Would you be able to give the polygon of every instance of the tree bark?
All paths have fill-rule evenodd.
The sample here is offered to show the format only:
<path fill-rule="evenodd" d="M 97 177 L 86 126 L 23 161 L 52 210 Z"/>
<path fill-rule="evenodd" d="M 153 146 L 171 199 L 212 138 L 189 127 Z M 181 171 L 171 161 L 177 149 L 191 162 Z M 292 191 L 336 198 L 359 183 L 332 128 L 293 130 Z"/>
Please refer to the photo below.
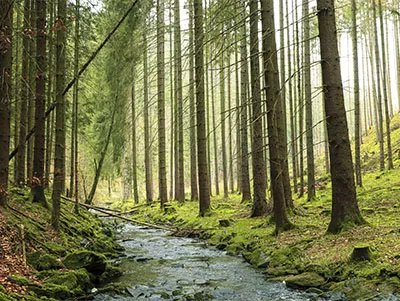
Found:
<path fill-rule="evenodd" d="M 264 155 L 263 135 L 262 112 L 261 100 L 260 79 L 259 52 L 258 25 L 258 0 L 250 0 L 250 48 L 251 78 L 252 100 L 252 111 L 253 133 L 252 137 L 253 173 L 253 185 L 254 193 L 253 200 L 252 217 L 261 216 L 265 214 L 267 210 L 266 195 L 266 174 Z"/>
<path fill-rule="evenodd" d="M 42 0 L 36 0 L 36 7 L 37 15 L 36 24 L 37 30 L 36 53 L 36 94 L 35 117 L 35 127 L 36 127 L 34 143 L 33 186 L 32 185 L 33 202 L 40 202 L 44 207 L 48 208 L 44 191 L 44 168 L 45 146 L 45 105 L 46 101 L 45 97 L 46 89 L 46 32 L 45 34 L 46 26 L 46 1 Z"/>
<path fill-rule="evenodd" d="M 283 139 L 281 135 L 283 128 L 283 103 L 284 99 L 280 92 L 279 72 L 275 38 L 274 11 L 273 0 L 261 0 L 263 48 L 264 53 L 263 58 L 265 75 L 264 76 L 266 91 L 266 96 L 269 144 L 269 148 L 270 170 L 273 200 L 274 217 L 276 226 L 275 233 L 291 229 L 293 226 L 288 219 L 287 215 L 286 200 L 285 198 L 283 168 L 284 161 L 282 149 L 282 145 L 286 146 L 285 141 L 279 141 Z"/>
<path fill-rule="evenodd" d="M 12 66 L 12 19 L 13 1 L 11 0 L 0 1 L 0 84 L 0 206 L 5 206 L 7 202 L 8 176 L 8 170 L 9 166 L 8 161 L 8 157 L 10 138 L 10 112 L 11 98 L 12 90 L 11 92 Z"/>
<path fill-rule="evenodd" d="M 55 148 L 54 163 L 54 178 L 52 198 L 53 207 L 52 212 L 52 219 L 51 223 L 54 230 L 59 231 L 60 207 L 60 197 L 63 192 L 63 190 L 65 179 L 65 151 L 66 141 L 65 114 L 65 98 L 63 94 L 63 90 L 65 85 L 65 59 L 66 37 L 66 29 L 65 25 L 66 17 L 66 0 L 58 0 L 57 20 L 56 27 L 57 31 L 56 36 L 56 103 L 57 101 L 56 110 Z"/>
<path fill-rule="evenodd" d="M 204 216 L 210 209 L 210 202 L 209 179 L 207 161 L 207 141 L 205 117 L 204 85 L 204 62 L 203 51 L 204 43 L 203 20 L 203 15 L 202 0 L 194 0 L 195 50 L 195 71 L 196 93 L 197 126 L 197 139 L 198 161 L 199 194 L 199 198 L 200 216 Z"/>
<path fill-rule="evenodd" d="M 328 228 L 328 232 L 333 233 L 337 233 L 347 226 L 363 224 L 365 222 L 360 213 L 357 201 L 352 160 L 344 100 L 337 41 L 334 2 L 333 0 L 318 0 L 317 3 L 319 32 L 321 53 L 322 75 L 324 89 L 325 103 L 325 108 L 327 119 L 327 125 L 329 144 L 331 168 L 332 188 L 332 206 L 331 221 Z"/>
<path fill-rule="evenodd" d="M 137 140 L 136 133 L 136 105 L 135 84 L 136 78 L 135 66 L 133 66 L 132 69 L 132 80 L 131 103 L 131 114 L 132 130 L 131 135 L 132 133 L 132 173 L 133 191 L 134 203 L 137 204 L 139 203 L 138 185 L 137 176 L 137 159 L 136 138 Z"/>
<path fill-rule="evenodd" d="M 220 88 L 220 114 L 221 118 L 220 122 L 221 126 L 221 143 L 223 175 L 223 180 L 224 198 L 228 198 L 228 180 L 227 165 L 226 142 L 226 130 L 225 126 L 226 126 L 225 120 L 226 118 L 225 113 L 226 115 L 225 108 L 225 88 L 224 65 L 224 55 L 225 54 L 221 53 L 221 58 L 219 66 L 220 66 L 220 80 L 219 84 Z"/>
<path fill-rule="evenodd" d="M 164 76 L 165 76 L 164 65 L 164 0 L 158 0 L 157 3 L 157 72 L 158 94 L 158 139 L 159 175 L 159 195 L 161 208 L 163 208 L 168 199 L 167 187 L 166 168 L 165 126 L 165 83 Z"/>

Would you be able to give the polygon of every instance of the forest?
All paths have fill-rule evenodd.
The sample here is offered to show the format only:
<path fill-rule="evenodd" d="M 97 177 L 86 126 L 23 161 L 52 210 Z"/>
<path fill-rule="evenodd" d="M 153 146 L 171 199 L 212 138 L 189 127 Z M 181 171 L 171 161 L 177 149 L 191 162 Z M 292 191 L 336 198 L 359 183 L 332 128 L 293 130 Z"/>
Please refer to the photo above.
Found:
<path fill-rule="evenodd" d="M 0 0 L 0 300 L 115 300 L 139 300 L 145 298 L 184 300 L 390 300 L 400 300 L 400 0 L 120 0 Z M 230 273 L 239 268 L 248 279 L 247 288 L 237 288 L 238 283 L 211 280 L 221 274 L 210 275 L 189 264 L 196 261 L 188 242 L 195 237 L 194 249 L 206 244 L 207 266 L 220 265 Z M 162 270 L 172 278 L 177 267 L 194 282 L 187 287 L 162 281 Z M 175 262 L 162 265 L 172 258 L 162 257 L 155 263 L 156 251 L 174 257 Z M 155 240 L 174 246 L 165 250 L 151 244 Z M 266 287 L 251 297 L 245 293 L 260 287 Z M 251 269 L 241 261 L 235 261 L 238 256 L 251 265 Z M 185 261 L 177 261 L 180 249 Z"/>

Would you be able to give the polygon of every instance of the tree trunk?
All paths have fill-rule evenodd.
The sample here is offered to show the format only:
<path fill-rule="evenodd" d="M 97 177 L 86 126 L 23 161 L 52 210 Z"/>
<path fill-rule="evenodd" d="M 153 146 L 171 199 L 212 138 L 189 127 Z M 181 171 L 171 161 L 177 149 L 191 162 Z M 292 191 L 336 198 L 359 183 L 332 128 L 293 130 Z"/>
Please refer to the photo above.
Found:
<path fill-rule="evenodd" d="M 252 217 L 261 216 L 265 214 L 267 210 L 266 195 L 266 174 L 264 156 L 263 134 L 262 113 L 261 99 L 260 80 L 259 51 L 258 26 L 258 0 L 250 0 L 250 49 L 251 77 L 252 99 L 252 111 L 253 133 L 252 137 L 253 171 L 253 185 L 254 189 L 253 206 L 251 215 Z"/>
<path fill-rule="evenodd" d="M 25 171 L 26 165 L 26 140 L 25 140 L 27 124 L 27 112 L 29 84 L 29 43 L 30 39 L 29 34 L 29 29 L 31 28 L 30 19 L 30 0 L 24 0 L 24 20 L 23 24 L 24 30 L 23 40 L 22 59 L 21 93 L 20 98 L 21 99 L 20 112 L 19 140 L 18 146 L 19 150 L 17 157 L 17 164 L 18 168 L 17 177 L 17 184 L 22 187 L 25 185 L 25 181 L 26 175 Z"/>
<path fill-rule="evenodd" d="M 157 72 L 158 94 L 158 151 L 159 163 L 159 195 L 161 208 L 163 208 L 168 199 L 167 187 L 166 168 L 165 124 L 165 87 L 164 76 L 165 76 L 164 65 L 164 0 L 158 0 L 157 3 Z"/>
<path fill-rule="evenodd" d="M 203 20 L 203 15 L 202 0 L 194 0 L 195 50 L 195 75 L 196 87 L 197 131 L 198 168 L 199 188 L 199 197 L 200 216 L 204 216 L 210 209 L 210 202 L 209 179 L 207 163 L 207 138 L 205 118 L 204 84 L 204 62 L 203 51 L 204 43 Z"/>
<path fill-rule="evenodd" d="M 228 70 L 227 74 L 228 90 L 227 88 L 228 96 L 228 111 L 227 109 L 228 117 L 228 132 L 229 148 L 228 150 L 229 154 L 229 158 L 228 162 L 229 168 L 228 167 L 229 173 L 229 185 L 231 193 L 234 193 L 234 183 L 233 156 L 233 130 L 234 132 L 232 125 L 232 113 L 231 115 L 232 109 L 231 87 L 231 79 L 230 54 L 228 49 Z"/>
<path fill-rule="evenodd" d="M 395 36 L 394 41 L 395 39 L 395 45 L 396 65 L 397 69 L 396 67 L 397 88 L 397 95 L 399 100 L 400 98 L 400 35 L 399 37 L 400 16 L 396 16 L 395 22 L 394 24 L 395 32 Z"/>
<path fill-rule="evenodd" d="M 379 133 L 380 133 L 379 137 L 380 157 L 380 170 L 384 170 L 385 167 L 384 152 L 383 125 L 382 102 L 381 86 L 380 61 L 380 56 L 378 38 L 378 31 L 376 11 L 376 5 L 375 1 L 372 1 L 373 14 L 374 34 L 374 41 L 375 57 L 376 71 L 375 69 L 376 74 L 377 98 L 378 96 L 377 105 L 378 109 L 377 112 L 378 116 L 377 125 L 377 131 L 379 127 Z"/>
<path fill-rule="evenodd" d="M 274 217 L 276 226 L 275 233 L 287 230 L 294 226 L 288 221 L 284 185 L 283 166 L 284 162 L 282 149 L 282 145 L 286 146 L 285 141 L 281 142 L 282 138 L 281 134 L 283 130 L 283 103 L 284 99 L 280 93 L 281 86 L 279 80 L 278 61 L 276 48 L 274 18 L 274 9 L 272 0 L 261 0 L 263 48 L 264 55 L 263 60 L 264 64 L 266 95 L 268 127 L 270 167 L 271 182 L 272 188 Z"/>
<path fill-rule="evenodd" d="M 35 127 L 36 127 L 34 143 L 34 156 L 32 188 L 33 202 L 40 202 L 44 207 L 48 208 L 44 191 L 44 168 L 45 146 L 45 117 L 46 71 L 46 32 L 45 34 L 46 26 L 46 1 L 42 0 L 36 0 L 37 21 L 36 25 L 37 29 L 36 58 L 36 64 L 37 68 L 36 73 L 36 94 L 35 117 Z"/>
<path fill-rule="evenodd" d="M 358 53 L 357 22 L 356 16 L 357 12 L 356 0 L 351 0 L 352 10 L 352 33 L 353 59 L 354 81 L 354 106 L 355 110 L 354 114 L 355 118 L 355 166 L 356 180 L 356 184 L 361 187 L 362 185 L 361 167 L 360 152 L 360 103 L 359 80 Z"/>
<path fill-rule="evenodd" d="M 170 114 L 171 118 L 170 141 L 170 160 L 169 164 L 170 168 L 170 189 L 169 198 L 173 200 L 174 194 L 174 154 L 175 148 L 174 141 L 175 127 L 174 104 L 174 91 L 173 68 L 173 62 L 172 64 L 173 56 L 173 40 L 172 36 L 173 34 L 172 17 L 172 13 L 173 9 L 172 0 L 169 0 L 169 24 L 172 26 L 169 26 L 169 39 L 170 41 L 169 46 L 170 50 L 169 54 L 170 58 L 169 70 L 170 86 Z"/>
<path fill-rule="evenodd" d="M 384 102 L 385 116 L 387 151 L 388 169 L 394 169 L 393 162 L 392 153 L 391 138 L 390 119 L 389 104 L 388 95 L 388 91 L 391 87 L 387 84 L 387 75 L 386 52 L 384 32 L 384 23 L 382 9 L 382 1 L 380 0 L 378 1 L 379 7 L 380 31 L 381 40 L 382 58 L 382 83 Z"/>
<path fill-rule="evenodd" d="M 240 193 L 242 192 L 241 183 L 242 182 L 241 177 L 241 157 L 242 159 L 241 152 L 241 120 L 240 122 L 241 115 L 241 111 L 240 104 L 241 98 L 239 76 L 239 67 L 240 69 L 239 60 L 239 52 L 241 51 L 235 48 L 235 86 L 236 90 L 235 101 L 236 106 L 235 115 L 236 143 L 236 150 L 235 154 L 236 160 L 235 159 L 236 165 L 237 191 Z M 239 33 L 240 23 L 235 21 L 236 26 L 235 31 L 235 44 L 239 44 L 238 33 Z M 235 11 L 238 11 L 238 9 L 235 5 Z"/>
<path fill-rule="evenodd" d="M 243 24 L 241 26 L 241 43 L 240 47 L 241 51 L 241 95 L 241 120 L 240 124 L 241 138 L 241 161 L 241 180 L 242 202 L 251 200 L 250 178 L 249 174 L 248 141 L 248 101 L 247 97 L 248 85 L 248 69 L 247 46 L 247 39 L 246 24 L 243 20 Z M 242 8 L 242 19 L 245 20 L 246 12 L 244 8 Z"/>
<path fill-rule="evenodd" d="M 196 121 L 195 106 L 194 67 L 194 56 L 193 49 L 194 45 L 193 22 L 193 5 L 192 1 L 189 1 L 189 99 L 190 121 L 190 169 L 191 191 L 191 200 L 198 200 L 198 193 L 197 170 L 197 165 L 196 142 Z"/>
<path fill-rule="evenodd" d="M 215 97 L 214 90 L 214 79 L 213 66 L 211 62 L 211 72 L 210 77 L 211 77 L 210 81 L 211 89 L 211 95 L 212 115 L 212 120 L 214 147 L 214 161 L 215 183 L 216 195 L 219 195 L 219 180 L 218 159 L 218 145 L 217 140 L 216 119 L 216 115 L 215 100 L 214 95 Z"/>
<path fill-rule="evenodd" d="M 56 110 L 55 148 L 54 165 L 54 178 L 52 198 L 53 207 L 52 212 L 52 221 L 51 221 L 53 229 L 57 231 L 59 230 L 60 209 L 60 197 L 63 191 L 65 179 L 65 155 L 64 155 L 66 143 L 65 120 L 65 97 L 63 96 L 63 92 L 65 85 L 65 59 L 66 37 L 66 29 L 64 25 L 66 20 L 66 0 L 58 0 L 57 20 L 56 27 L 57 31 L 56 36 L 56 103 L 57 101 Z"/>
<path fill-rule="evenodd" d="M 333 233 L 337 233 L 347 226 L 363 224 L 365 222 L 360 213 L 357 201 L 350 145 L 345 108 L 338 50 L 334 4 L 334 0 L 317 0 L 319 34 L 320 40 L 322 72 L 325 99 L 325 108 L 327 120 L 331 168 L 332 188 L 332 206 L 331 221 L 328 228 L 328 232 Z"/>
<path fill-rule="evenodd" d="M 132 136 L 132 171 L 133 191 L 134 203 L 137 204 L 139 203 L 138 185 L 137 176 L 137 163 L 136 136 L 136 108 L 135 85 L 135 80 L 136 82 L 135 76 L 136 78 L 135 66 L 133 66 L 132 69 L 132 80 L 131 103 L 131 108 Z"/>
<path fill-rule="evenodd" d="M 312 103 L 311 82 L 310 49 L 310 34 L 309 13 L 308 0 L 303 0 L 303 28 L 304 36 L 303 34 L 304 44 L 304 59 L 303 63 L 304 81 L 305 112 L 306 114 L 306 127 L 307 161 L 307 183 L 308 193 L 307 197 L 308 201 L 312 201 L 315 196 L 315 173 L 314 156 L 313 133 L 313 124 Z"/>
<path fill-rule="evenodd" d="M 225 89 L 224 66 L 224 55 L 225 54 L 221 53 L 220 68 L 220 83 L 219 81 L 220 87 L 220 114 L 221 118 L 220 122 L 221 126 L 221 144 L 222 158 L 223 176 L 223 180 L 224 198 L 228 198 L 228 179 L 227 166 L 226 143 L 226 137 L 225 120 L 226 116 L 225 107 Z"/>
<path fill-rule="evenodd" d="M 5 206 L 7 201 L 8 177 L 8 157 L 10 137 L 10 115 L 11 93 L 12 65 L 12 15 L 13 7 L 12 9 L 13 1 L 11 0 L 0 1 L 1 20 L 0 21 L 0 71 L 0 206 Z"/>
<path fill-rule="evenodd" d="M 150 140 L 149 121 L 149 110 L 148 105 L 149 107 L 148 91 L 149 87 L 148 82 L 148 74 L 147 55 L 148 57 L 147 48 L 147 40 L 146 31 L 147 25 L 143 32 L 143 68 L 144 72 L 143 77 L 143 98 L 144 106 L 143 110 L 144 122 L 144 133 L 145 155 L 145 172 L 146 194 L 146 203 L 149 204 L 153 201 L 153 186 L 151 166 Z"/>
<path fill-rule="evenodd" d="M 14 148 L 18 147 L 19 141 L 19 136 L 20 112 L 20 85 L 21 79 L 20 70 L 21 48 L 21 35 L 19 34 L 14 37 L 15 51 L 15 74 L 14 78 L 15 82 L 14 85 L 14 96 L 15 102 L 14 106 L 12 110 L 14 119 L 14 141 L 13 146 Z M 15 6 L 16 8 L 15 10 L 17 15 L 16 28 L 21 29 L 21 14 L 22 16 L 21 9 L 19 1 Z M 13 174 L 13 178 L 14 184 L 18 184 L 18 162 L 17 158 L 14 158 Z"/>

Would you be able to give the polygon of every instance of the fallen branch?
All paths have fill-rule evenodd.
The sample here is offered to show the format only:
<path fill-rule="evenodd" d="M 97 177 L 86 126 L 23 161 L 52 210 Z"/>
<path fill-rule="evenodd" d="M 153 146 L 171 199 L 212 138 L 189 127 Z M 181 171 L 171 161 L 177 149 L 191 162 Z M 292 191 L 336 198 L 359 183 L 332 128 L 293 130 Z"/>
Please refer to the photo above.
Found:
<path fill-rule="evenodd" d="M 144 222 L 129 218 L 125 217 L 120 214 L 112 213 L 102 209 L 96 208 L 90 205 L 82 203 L 79 203 L 79 205 L 86 208 L 95 210 L 104 214 L 124 220 L 137 224 L 157 229 L 165 230 L 170 231 L 175 231 L 178 229 L 174 228 L 170 228 Z M 69 201 L 76 202 L 71 199 L 64 196 L 61 196 L 62 199 Z"/>

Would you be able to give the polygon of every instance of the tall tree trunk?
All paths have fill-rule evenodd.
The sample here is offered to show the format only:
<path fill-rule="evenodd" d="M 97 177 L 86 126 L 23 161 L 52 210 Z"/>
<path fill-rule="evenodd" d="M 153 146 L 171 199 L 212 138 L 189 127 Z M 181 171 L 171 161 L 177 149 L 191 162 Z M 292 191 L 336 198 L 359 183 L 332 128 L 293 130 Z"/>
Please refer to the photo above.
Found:
<path fill-rule="evenodd" d="M 236 108 L 235 113 L 235 118 L 236 140 L 236 149 L 235 153 L 236 161 L 235 159 L 236 165 L 237 192 L 242 193 L 241 182 L 242 182 L 241 177 L 242 176 L 241 171 L 241 123 L 240 119 L 241 117 L 241 109 L 240 105 L 241 99 L 240 87 L 239 76 L 239 70 L 240 66 L 239 63 L 239 59 L 240 47 L 238 50 L 236 45 L 235 50 L 235 86 L 236 90 L 235 99 Z M 238 37 L 240 25 L 239 21 L 235 21 L 235 44 L 239 44 L 239 39 Z M 238 11 L 238 8 L 235 4 L 235 11 Z"/>
<path fill-rule="evenodd" d="M 79 68 L 79 53 L 80 43 L 79 45 L 80 37 L 80 0 L 76 0 L 76 7 L 75 30 L 74 67 L 74 75 L 76 79 L 73 92 L 73 104 L 75 115 L 73 115 L 75 128 L 73 132 L 74 138 L 74 177 L 70 176 L 74 179 L 74 191 L 72 191 L 72 184 L 71 187 L 71 192 L 75 197 L 75 205 L 74 209 L 77 214 L 79 213 L 79 199 L 78 176 L 78 145 L 79 115 L 79 80 L 78 76 Z"/>
<path fill-rule="evenodd" d="M 64 153 L 66 144 L 65 119 L 65 97 L 63 96 L 63 92 L 65 85 L 65 59 L 66 37 L 66 29 L 64 25 L 66 20 L 66 0 L 58 0 L 57 19 L 56 30 L 57 28 L 56 41 L 56 103 L 57 101 L 56 110 L 55 148 L 54 165 L 54 178 L 52 198 L 53 207 L 52 212 L 52 227 L 57 231 L 59 230 L 60 208 L 60 197 L 63 190 L 65 179 L 65 157 Z"/>
<path fill-rule="evenodd" d="M 355 166 L 356 180 L 356 184 L 361 187 L 362 185 L 361 167 L 360 150 L 360 102 L 359 79 L 358 54 L 358 49 L 357 26 L 357 18 L 356 20 L 357 11 L 356 0 L 351 0 L 352 10 L 352 33 L 353 59 L 354 81 L 354 106 L 355 110 L 354 114 L 355 118 Z"/>
<path fill-rule="evenodd" d="M 226 116 L 225 107 L 225 89 L 224 66 L 224 55 L 225 54 L 221 53 L 220 68 L 220 108 L 221 122 L 220 120 L 221 128 L 221 144 L 222 158 L 223 176 L 223 180 L 224 198 L 228 198 L 228 181 L 227 166 L 226 143 L 226 137 L 225 120 Z"/>
<path fill-rule="evenodd" d="M 330 156 L 332 185 L 332 206 L 331 221 L 328 228 L 328 232 L 333 233 L 339 232 L 346 226 L 363 224 L 365 222 L 360 213 L 357 201 L 352 160 L 345 108 L 338 50 L 334 4 L 334 0 L 317 0 L 318 20 L 321 53 L 322 75 L 324 90 L 328 132 Z"/>
<path fill-rule="evenodd" d="M 168 199 L 167 187 L 166 168 L 166 157 L 165 134 L 165 83 L 164 76 L 165 76 L 164 65 L 164 0 L 158 0 L 157 3 L 157 72 L 158 94 L 158 152 L 159 162 L 158 160 L 159 168 L 159 195 L 161 208 L 163 208 Z"/>
<path fill-rule="evenodd" d="M 45 34 L 46 26 L 46 0 L 36 0 L 37 21 L 36 25 L 37 29 L 36 52 L 36 64 L 37 68 L 36 73 L 36 94 L 35 117 L 35 124 L 34 155 L 33 174 L 32 187 L 33 201 L 41 203 L 47 208 L 46 198 L 44 192 L 44 168 L 45 146 L 45 112 L 46 76 L 46 32 Z"/>
<path fill-rule="evenodd" d="M 131 108 L 132 136 L 132 173 L 133 191 L 133 195 L 135 204 L 139 203 L 138 185 L 137 176 L 137 163 L 136 136 L 136 108 L 135 85 L 135 80 L 136 82 L 135 76 L 136 78 L 135 66 L 133 66 L 132 69 L 132 80 L 131 103 Z"/>
<path fill-rule="evenodd" d="M 52 152 L 53 142 L 53 137 L 54 111 L 51 112 L 51 117 L 46 119 L 46 142 L 45 165 L 45 171 L 46 185 L 48 188 L 49 182 L 50 172 Z M 47 100 L 47 109 L 54 102 L 53 83 L 54 75 L 53 68 L 54 70 L 53 59 L 54 55 L 53 38 L 53 30 L 50 30 L 48 34 L 48 47 L 49 51 L 48 57 L 48 61 Z M 54 27 L 54 8 L 55 4 L 51 1 L 48 2 L 49 8 L 49 23 L 51 27 Z M 21 148 L 23 147 L 19 148 L 19 152 L 23 149 Z"/>
<path fill-rule="evenodd" d="M 198 200 L 198 193 L 197 170 L 197 165 L 196 142 L 196 129 L 195 127 L 196 123 L 195 106 L 194 67 L 194 54 L 193 50 L 194 46 L 193 19 L 193 1 L 189 0 L 189 64 L 189 99 L 190 121 L 190 171 L 191 193 L 191 200 Z"/>
<path fill-rule="evenodd" d="M 312 201 L 315 196 L 315 173 L 314 156 L 313 133 L 313 125 L 312 102 L 311 84 L 310 47 L 310 34 L 309 13 L 308 0 L 303 0 L 302 6 L 303 8 L 303 28 L 304 36 L 303 34 L 304 44 L 304 58 L 303 62 L 304 82 L 305 111 L 306 115 L 306 127 L 307 161 L 307 181 L 308 193 L 307 197 L 308 201 Z"/>
<path fill-rule="evenodd" d="M 289 167 L 288 149 L 287 140 L 287 134 L 286 101 L 286 88 L 285 83 L 286 79 L 285 66 L 285 56 L 284 25 L 284 13 L 283 0 L 279 0 L 280 18 L 280 41 L 281 45 L 280 54 L 280 69 L 282 78 L 281 82 L 282 86 L 282 90 L 281 92 L 283 101 L 282 104 L 283 116 L 282 123 L 283 121 L 282 131 L 280 135 L 282 135 L 284 143 L 282 145 L 282 154 L 283 160 L 282 164 L 283 180 L 286 204 L 287 208 L 293 208 L 293 202 L 290 182 Z"/>
<path fill-rule="evenodd" d="M 380 133 L 379 137 L 380 157 L 380 170 L 384 170 L 385 167 L 384 152 L 383 125 L 382 102 L 381 86 L 380 61 L 380 55 L 378 39 L 378 31 L 376 11 L 376 4 L 374 0 L 372 2 L 373 13 L 374 35 L 375 62 L 376 70 L 375 69 L 377 81 L 376 80 L 377 92 L 377 98 L 378 96 L 377 105 L 378 109 L 377 112 L 378 116 L 377 125 L 377 131 L 379 127 L 379 133 Z"/>
<path fill-rule="evenodd" d="M 395 44 L 396 66 L 396 70 L 397 88 L 397 96 L 399 100 L 400 98 L 400 38 L 399 34 L 400 34 L 399 30 L 400 24 L 400 16 L 396 16 L 396 17 L 394 25 L 395 31 L 395 36 L 394 41 L 395 39 Z"/>
<path fill-rule="evenodd" d="M 178 141 L 178 183 L 176 183 L 178 187 L 178 194 L 176 198 L 179 202 L 183 202 L 185 199 L 184 167 L 184 152 L 183 129 L 183 107 L 182 84 L 182 65 L 181 42 L 180 12 L 180 0 L 175 0 L 174 19 L 175 26 L 174 37 L 175 47 L 174 45 L 175 55 L 175 65 L 176 81 L 176 85 L 175 89 L 176 93 L 177 113 L 178 113 L 177 119 Z"/>
<path fill-rule="evenodd" d="M 247 96 L 248 86 L 248 69 L 247 46 L 247 36 L 245 18 L 246 13 L 245 8 L 241 8 L 243 9 L 242 15 L 243 23 L 241 26 L 241 43 L 240 47 L 241 51 L 241 83 L 241 120 L 240 124 L 241 138 L 241 161 L 241 180 L 242 202 L 251 200 L 250 179 L 249 173 L 248 142 L 248 100 Z"/>
<path fill-rule="evenodd" d="M 27 107 L 28 103 L 29 83 L 29 44 L 30 42 L 29 31 L 31 27 L 30 20 L 30 0 L 24 0 L 24 20 L 23 24 L 24 30 L 23 41 L 22 58 L 22 62 L 21 91 L 20 100 L 21 98 L 20 111 L 19 141 L 18 145 L 19 151 L 17 155 L 17 164 L 18 168 L 17 177 L 17 184 L 22 187 L 25 185 L 25 181 L 26 175 L 25 171 L 26 165 L 26 140 L 25 140 L 27 125 Z"/>
<path fill-rule="evenodd" d="M 384 101 L 385 113 L 386 137 L 387 147 L 387 151 L 388 169 L 394 169 L 393 162 L 392 153 L 391 138 L 390 119 L 389 104 L 388 95 L 388 91 L 391 87 L 387 84 L 387 72 L 386 67 L 387 69 L 386 58 L 386 52 L 384 32 L 384 23 L 382 9 L 382 1 L 378 0 L 379 8 L 380 30 L 381 41 L 382 57 L 382 85 Z"/>
<path fill-rule="evenodd" d="M 229 173 L 229 185 L 231 193 L 234 193 L 234 178 L 233 173 L 234 175 L 233 164 L 233 130 L 234 132 L 232 125 L 232 113 L 231 115 L 232 109 L 231 87 L 231 69 L 230 65 L 231 57 L 229 51 L 228 52 L 228 70 L 227 74 L 228 90 L 227 88 L 228 96 L 228 132 L 229 148 L 228 150 L 229 154 L 229 158 L 228 162 L 229 168 L 228 167 Z"/>
<path fill-rule="evenodd" d="M 212 63 L 210 63 L 211 67 L 210 81 L 211 89 L 211 94 L 212 116 L 212 126 L 213 130 L 214 160 L 215 183 L 216 195 L 219 195 L 220 191 L 219 190 L 219 180 L 218 159 L 218 145 L 217 140 L 216 119 L 216 111 L 215 104 L 214 83 L 214 78 L 213 67 Z"/>
<path fill-rule="evenodd" d="M 286 147 L 285 141 L 282 141 L 283 122 L 284 118 L 283 103 L 284 99 L 280 93 L 281 85 L 280 87 L 277 53 L 276 48 L 274 18 L 274 8 L 272 0 L 261 0 L 263 48 L 264 55 L 263 56 L 265 79 L 268 126 L 269 148 L 270 168 L 273 202 L 274 217 L 276 226 L 275 233 L 287 230 L 293 227 L 287 216 L 286 200 L 285 198 L 283 168 L 284 162 L 282 146 Z"/>
<path fill-rule="evenodd" d="M 265 214 L 267 210 L 266 195 L 266 173 L 264 157 L 263 132 L 261 99 L 260 80 L 259 51 L 258 26 L 258 0 L 250 0 L 250 49 L 251 77 L 252 99 L 252 111 L 253 133 L 252 137 L 253 171 L 253 185 L 254 193 L 253 200 L 252 217 L 261 216 Z"/>
<path fill-rule="evenodd" d="M 174 155 L 175 147 L 174 142 L 175 127 L 174 104 L 174 84 L 173 75 L 174 77 L 173 70 L 173 38 L 172 13 L 173 9 L 172 0 L 170 0 L 169 3 L 169 46 L 170 50 L 169 54 L 170 60 L 169 68 L 170 88 L 170 116 L 171 121 L 170 138 L 170 160 L 169 164 L 170 168 L 170 189 L 169 198 L 173 200 L 174 192 L 174 165 L 175 161 Z"/>
<path fill-rule="evenodd" d="M 204 62 L 203 51 L 204 43 L 203 20 L 203 15 L 202 0 L 194 0 L 194 17 L 195 39 L 195 75 L 196 87 L 197 131 L 198 168 L 199 188 L 199 197 L 200 216 L 204 216 L 210 209 L 210 202 L 209 179 L 207 163 L 207 141 L 205 115 L 204 86 Z"/>
<path fill-rule="evenodd" d="M 12 63 L 12 9 L 13 1 L 11 0 L 0 1 L 0 55 L 0 133 L 0 206 L 5 206 L 7 201 L 8 177 L 8 172 L 9 162 L 8 157 L 10 137 L 10 115 L 11 93 Z"/>
<path fill-rule="evenodd" d="M 20 69 L 21 47 L 20 48 L 21 40 L 21 34 L 14 36 L 15 52 L 15 74 L 14 95 L 15 103 L 13 108 L 14 122 L 14 142 L 13 146 L 14 148 L 18 147 L 19 141 L 19 131 L 20 117 L 21 119 L 20 112 L 20 84 L 21 80 Z M 16 27 L 19 31 L 21 27 L 21 16 L 22 14 L 21 9 L 20 2 L 15 3 L 17 18 L 16 23 Z M 15 184 L 18 184 L 18 162 L 17 158 L 14 158 L 13 175 L 13 180 Z"/>
<path fill-rule="evenodd" d="M 146 27 L 143 32 L 143 68 L 144 72 L 143 79 L 143 98 L 144 106 L 143 110 L 144 122 L 144 133 L 145 155 L 145 167 L 146 199 L 146 203 L 149 204 L 153 201 L 153 186 L 151 164 L 150 142 L 149 119 L 149 101 L 148 92 L 149 88 L 148 79 L 148 66 L 147 59 L 148 53 L 147 48 L 147 44 Z"/>
<path fill-rule="evenodd" d="M 290 33 L 289 8 L 288 1 L 286 0 L 287 28 L 286 33 L 287 40 L 289 44 L 287 49 L 288 71 L 289 78 L 288 82 L 289 112 L 290 119 L 289 120 L 290 124 L 291 140 L 291 158 L 292 164 L 293 184 L 293 188 L 296 193 L 298 189 L 297 184 L 297 177 L 298 179 L 297 172 L 296 155 L 297 151 L 296 144 L 295 117 L 294 119 L 295 112 L 294 107 L 293 87 L 292 66 L 291 47 L 289 42 L 290 38 L 291 31 Z"/>

